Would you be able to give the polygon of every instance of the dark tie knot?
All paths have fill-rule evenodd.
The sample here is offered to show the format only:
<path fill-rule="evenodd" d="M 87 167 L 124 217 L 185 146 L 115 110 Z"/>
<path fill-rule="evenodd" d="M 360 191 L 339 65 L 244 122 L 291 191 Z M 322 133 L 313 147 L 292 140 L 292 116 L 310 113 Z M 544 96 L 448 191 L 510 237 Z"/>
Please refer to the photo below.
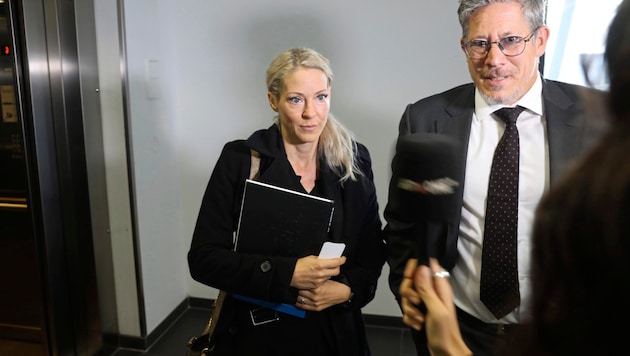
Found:
<path fill-rule="evenodd" d="M 520 114 L 524 109 L 525 108 L 521 106 L 517 106 L 513 108 L 509 107 L 505 107 L 498 110 L 494 112 L 497 116 L 503 120 L 506 124 L 515 124 L 517 119 Z"/>

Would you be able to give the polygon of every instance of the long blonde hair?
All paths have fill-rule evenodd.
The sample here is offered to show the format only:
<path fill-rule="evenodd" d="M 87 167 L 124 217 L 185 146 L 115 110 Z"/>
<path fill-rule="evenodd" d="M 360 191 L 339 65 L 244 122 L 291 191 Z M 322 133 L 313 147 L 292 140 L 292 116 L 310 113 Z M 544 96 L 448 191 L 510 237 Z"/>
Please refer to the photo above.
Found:
<path fill-rule="evenodd" d="M 319 139 L 318 148 L 318 153 L 323 156 L 329 168 L 339 176 L 341 182 L 351 179 L 356 180 L 358 175 L 362 174 L 356 161 L 356 143 L 353 133 L 349 130 L 330 113 L 326 124 Z M 285 77 L 301 67 L 321 70 L 327 76 L 329 88 L 333 84 L 333 74 L 328 59 L 313 49 L 307 48 L 293 48 L 279 54 L 271 63 L 267 71 L 266 81 L 268 90 L 275 98 L 279 99 Z M 273 120 L 278 125 L 278 117 Z"/>

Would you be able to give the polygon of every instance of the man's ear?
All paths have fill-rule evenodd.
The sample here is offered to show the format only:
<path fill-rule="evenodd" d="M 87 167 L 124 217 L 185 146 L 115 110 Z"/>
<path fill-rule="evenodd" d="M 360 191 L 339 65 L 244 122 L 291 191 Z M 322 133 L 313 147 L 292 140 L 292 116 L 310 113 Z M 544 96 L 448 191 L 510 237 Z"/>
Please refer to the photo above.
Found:
<path fill-rule="evenodd" d="M 539 57 L 543 55 L 545 53 L 547 41 L 549 37 L 550 33 L 549 27 L 545 26 L 541 26 L 537 31 L 536 37 L 535 39 L 536 53 Z"/>

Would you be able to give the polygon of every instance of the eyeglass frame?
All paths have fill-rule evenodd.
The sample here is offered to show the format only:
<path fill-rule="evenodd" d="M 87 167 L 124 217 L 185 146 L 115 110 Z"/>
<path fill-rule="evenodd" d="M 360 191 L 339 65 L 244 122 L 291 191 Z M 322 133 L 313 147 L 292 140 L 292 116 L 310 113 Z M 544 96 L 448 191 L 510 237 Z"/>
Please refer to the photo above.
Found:
<path fill-rule="evenodd" d="M 482 59 L 486 57 L 490 51 L 492 44 L 496 44 L 503 55 L 507 57 L 515 57 L 521 55 L 525 50 L 527 43 L 533 39 L 535 34 L 541 27 L 537 27 L 528 35 L 524 37 L 518 36 L 507 36 L 502 38 L 497 41 L 489 41 L 477 39 L 470 40 L 462 44 L 461 46 L 464 51 L 469 58 L 474 59 Z M 501 42 L 509 38 L 519 38 L 524 44 L 521 51 L 517 54 L 508 54 L 504 53 L 504 45 L 501 44 Z M 468 46 L 475 41 L 480 42 L 487 42 L 486 46 L 486 50 L 484 54 L 478 57 L 474 57 L 470 54 Z"/>

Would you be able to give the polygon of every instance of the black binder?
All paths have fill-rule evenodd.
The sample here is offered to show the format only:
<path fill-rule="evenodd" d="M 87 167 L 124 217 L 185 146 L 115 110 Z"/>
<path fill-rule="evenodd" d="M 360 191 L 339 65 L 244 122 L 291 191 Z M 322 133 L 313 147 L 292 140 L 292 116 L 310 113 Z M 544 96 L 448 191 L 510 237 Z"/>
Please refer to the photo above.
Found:
<path fill-rule="evenodd" d="M 234 249 L 238 252 L 270 256 L 301 257 L 318 254 L 324 241 L 328 240 L 328 235 L 334 211 L 334 200 L 318 197 L 257 181 L 246 179 Z"/>

